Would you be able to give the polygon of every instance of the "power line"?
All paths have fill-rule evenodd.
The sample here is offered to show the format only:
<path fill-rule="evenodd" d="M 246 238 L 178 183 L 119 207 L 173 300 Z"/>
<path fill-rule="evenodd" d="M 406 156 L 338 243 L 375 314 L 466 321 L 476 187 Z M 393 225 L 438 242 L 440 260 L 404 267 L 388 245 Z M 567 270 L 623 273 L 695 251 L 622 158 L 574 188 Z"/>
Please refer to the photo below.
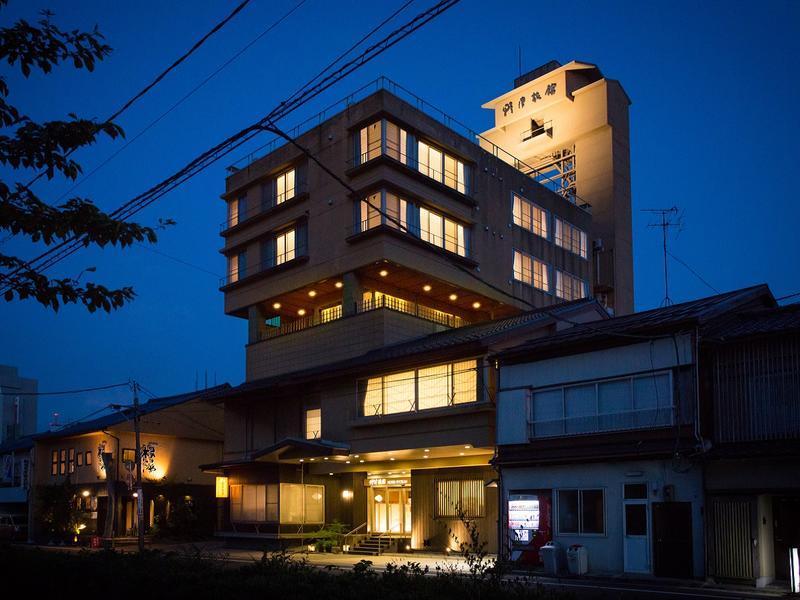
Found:
<path fill-rule="evenodd" d="M 231 57 L 160 115 L 113 153 L 60 196 L 57 201 L 61 201 L 75 190 L 147 132 L 192 96 L 257 42 L 265 36 L 301 7 L 308 0 L 301 0 L 297 4 L 268 27 Z"/>
<path fill-rule="evenodd" d="M 211 37 L 222 28 L 248 4 L 251 0 L 243 0 L 228 16 L 218 23 L 207 33 L 201 38 L 188 50 L 158 75 L 155 79 L 127 101 L 103 122 L 110 122 L 117 118 L 138 100 L 145 95 L 169 74 L 197 50 Z M 30 187 L 47 172 L 44 170 L 39 173 L 28 183 L 26 187 Z M 76 147 L 65 154 L 65 159 L 78 149 Z"/>
<path fill-rule="evenodd" d="M 111 384 L 108 385 L 95 387 L 58 391 L 38 392 L 19 392 L 9 393 L 0 391 L 0 394 L 12 396 L 16 396 L 20 395 L 27 396 L 62 395 L 74 394 L 86 392 L 97 391 L 129 386 L 128 382 L 123 383 Z"/>
<path fill-rule="evenodd" d="M 794 297 L 800 296 L 800 291 L 793 293 L 776 298 L 776 301 L 779 301 Z"/>
<path fill-rule="evenodd" d="M 264 130 L 264 124 L 283 118 L 395 45 L 432 20 L 457 4 L 461 0 L 443 0 L 418 15 L 380 40 L 309 88 L 299 90 L 287 100 L 282 102 L 266 116 L 204 152 L 176 173 L 125 203 L 109 215 L 123 221 L 137 213 L 254 137 Z M 90 241 L 73 236 L 49 249 L 25 264 L 27 268 L 43 271 L 74 253 L 82 246 L 88 246 Z M 0 277 L 6 281 L 2 293 L 14 288 L 13 277 L 23 270 L 23 265 Z"/>
<path fill-rule="evenodd" d="M 713 291 L 717 294 L 722 293 L 712 285 L 695 270 L 691 266 L 668 250 L 667 249 L 667 254 L 672 258 L 682 265 L 694 275 L 703 283 Z"/>
<path fill-rule="evenodd" d="M 217 273 L 213 272 L 205 268 L 182 259 L 141 243 L 136 242 L 136 245 L 151 252 L 183 265 L 211 275 L 218 279 L 222 276 Z"/>

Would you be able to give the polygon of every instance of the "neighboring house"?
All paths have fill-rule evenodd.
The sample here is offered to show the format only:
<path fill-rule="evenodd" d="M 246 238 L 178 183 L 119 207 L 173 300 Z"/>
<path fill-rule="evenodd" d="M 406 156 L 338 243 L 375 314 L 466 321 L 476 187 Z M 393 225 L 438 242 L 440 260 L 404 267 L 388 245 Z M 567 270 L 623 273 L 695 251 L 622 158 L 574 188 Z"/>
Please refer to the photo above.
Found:
<path fill-rule="evenodd" d="M 0 446 L 32 434 L 36 431 L 37 425 L 38 383 L 36 379 L 21 377 L 16 367 L 0 365 Z"/>
<path fill-rule="evenodd" d="M 766 585 L 775 580 L 790 581 L 790 552 L 800 546 L 800 304 L 733 314 L 706 333 L 705 346 L 708 350 L 703 378 L 705 407 L 704 417 L 712 424 L 712 446 L 705 463 L 705 486 L 707 497 L 707 540 L 708 574 L 717 579 Z"/>
<path fill-rule="evenodd" d="M 28 436 L 36 432 L 38 383 L 35 379 L 20 377 L 17 368 L 0 364 L 0 515 L 13 515 L 14 523 L 27 529 L 29 525 L 29 515 L 28 506 L 32 457 L 32 443 Z"/>
<path fill-rule="evenodd" d="M 482 539 L 493 553 L 497 548 L 497 507 L 496 472 L 488 465 L 494 451 L 494 424 L 496 371 L 486 356 L 507 346 L 553 333 L 574 323 L 607 317 L 605 310 L 594 300 L 581 300 L 485 323 L 458 328 L 376 350 L 364 356 L 243 384 L 225 394 L 225 460 L 202 468 L 226 478 L 229 495 L 224 524 L 217 534 L 228 539 L 251 538 L 279 544 L 295 543 L 324 524 L 339 521 L 362 536 L 382 536 L 383 543 L 400 549 L 440 551 L 459 548 L 452 534 L 467 541 L 458 511 L 477 524 Z"/>
<path fill-rule="evenodd" d="M 484 486 L 496 479 L 488 463 L 494 451 L 494 370 L 486 354 L 578 322 L 631 311 L 633 303 L 628 149 L 628 99 L 618 82 L 606 79 L 595 65 L 573 62 L 566 65 L 550 64 L 515 82 L 513 100 L 516 130 L 528 122 L 529 135 L 506 137 L 506 111 L 494 100 L 496 128 L 482 136 L 390 80 L 382 77 L 290 131 L 297 144 L 278 138 L 268 143 L 263 156 L 229 168 L 223 197 L 228 215 L 221 228 L 228 270 L 221 283 L 225 313 L 247 322 L 246 382 L 225 396 L 225 460 L 206 468 L 228 478 L 229 521 L 219 531 L 227 537 L 296 538 L 334 520 L 410 549 L 439 549 L 453 545 L 447 527 L 459 527 L 455 508 L 462 507 L 496 549 L 496 488 Z M 489 139 L 512 143 L 530 162 L 522 161 Z M 547 126 L 533 128 L 547 110 Z"/>
<path fill-rule="evenodd" d="M 750 478 L 741 461 L 724 478 L 724 468 L 713 460 L 723 450 L 726 435 L 736 448 L 737 435 L 754 430 L 753 416 L 770 414 L 771 408 L 750 398 L 750 414 L 726 397 L 727 405 L 712 401 L 712 394 L 719 393 L 719 380 L 711 370 L 721 347 L 717 340 L 731 319 L 750 310 L 776 311 L 774 298 L 766 286 L 758 286 L 694 301 L 584 325 L 500 353 L 497 436 L 498 451 L 493 463 L 501 471 L 501 552 L 515 560 L 537 564 L 541 545 L 552 538 L 564 548 L 578 543 L 587 549 L 589 572 L 647 574 L 676 577 L 701 577 L 720 573 L 705 553 L 710 508 L 706 486 L 716 478 L 719 494 L 738 488 L 749 496 L 743 505 L 720 505 L 719 518 L 726 518 L 720 542 L 728 554 L 716 564 L 736 560 L 735 552 L 749 550 L 750 546 L 731 547 L 726 537 L 755 544 L 736 519 L 751 509 L 752 525 L 767 501 L 759 495 L 778 492 L 781 483 L 794 489 L 798 468 L 789 460 L 779 463 L 769 459 L 772 479 L 767 490 L 763 478 Z M 793 413 L 782 408 L 783 430 L 773 425 L 771 432 L 796 439 L 799 412 L 795 387 Z M 739 386 L 757 386 L 758 374 L 752 369 L 736 370 Z M 786 406 L 791 394 L 773 400 Z M 738 425 L 739 429 L 720 429 L 719 424 Z M 783 506 L 795 507 L 791 493 Z M 771 530 L 771 522 L 765 521 L 763 527 Z M 771 431 L 762 425 L 759 432 Z"/>
<path fill-rule="evenodd" d="M 32 482 L 33 486 L 31 535 L 35 540 L 46 541 L 50 535 L 43 515 L 54 486 L 68 485 L 76 507 L 81 513 L 81 534 L 103 535 L 109 508 L 109 491 L 115 495 L 113 526 L 113 536 L 135 535 L 138 520 L 134 485 L 136 452 L 132 406 L 126 406 L 106 416 L 65 426 L 61 429 L 34 435 Z M 231 387 L 226 384 L 205 390 L 149 400 L 140 405 L 141 441 L 145 524 L 149 532 L 157 524 L 164 528 L 175 511 L 186 510 L 198 517 L 197 531 L 211 532 L 216 514 L 213 477 L 198 471 L 198 464 L 221 459 L 224 421 L 222 409 L 208 400 Z"/>

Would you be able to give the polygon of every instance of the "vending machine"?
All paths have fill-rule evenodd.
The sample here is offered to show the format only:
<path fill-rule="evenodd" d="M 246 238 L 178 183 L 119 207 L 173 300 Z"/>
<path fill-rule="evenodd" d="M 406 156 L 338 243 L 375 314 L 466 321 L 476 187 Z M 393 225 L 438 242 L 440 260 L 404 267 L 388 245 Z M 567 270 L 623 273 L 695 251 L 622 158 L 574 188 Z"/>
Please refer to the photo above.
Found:
<path fill-rule="evenodd" d="M 542 565 L 539 549 L 552 539 L 552 492 L 549 490 L 539 491 L 514 492 L 509 494 L 507 510 L 511 557 L 513 561 L 533 566 Z"/>

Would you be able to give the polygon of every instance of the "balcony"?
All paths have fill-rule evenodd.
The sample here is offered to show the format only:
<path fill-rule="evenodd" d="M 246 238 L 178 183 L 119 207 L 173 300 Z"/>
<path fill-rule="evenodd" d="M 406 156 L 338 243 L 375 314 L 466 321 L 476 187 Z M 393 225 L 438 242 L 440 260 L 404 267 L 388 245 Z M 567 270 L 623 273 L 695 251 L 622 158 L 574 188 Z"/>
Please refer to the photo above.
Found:
<path fill-rule="evenodd" d="M 460 327 L 469 324 L 466 320 L 456 315 L 446 313 L 424 305 L 387 295 L 381 295 L 369 300 L 364 300 L 356 304 L 355 314 L 367 313 L 375 310 L 384 309 L 416 317 L 423 320 L 450 328 Z M 260 340 L 270 339 L 305 330 L 341 319 L 342 315 L 342 306 L 338 305 L 312 316 L 303 317 L 274 326 L 268 325 L 264 331 L 260 333 Z"/>
<path fill-rule="evenodd" d="M 567 417 L 529 422 L 529 438 L 532 439 L 614 432 L 672 426 L 674 422 L 674 407 L 661 407 L 636 409 L 614 413 Z"/>
<path fill-rule="evenodd" d="M 233 269 L 224 277 L 220 278 L 219 283 L 220 290 L 223 290 L 238 283 L 252 280 L 261 275 L 267 275 L 302 263 L 308 260 L 307 248 L 302 247 L 278 254 L 273 258 L 254 265 L 247 265 L 244 269 L 240 268 Z"/>
<path fill-rule="evenodd" d="M 328 364 L 363 355 L 386 346 L 436 333 L 466 323 L 458 317 L 443 318 L 441 314 L 433 309 L 405 301 L 396 302 L 388 299 L 359 303 L 356 314 L 338 318 L 309 318 L 298 319 L 268 330 L 260 340 L 246 345 L 246 379 L 250 381 Z"/>
<path fill-rule="evenodd" d="M 442 251 L 463 259 L 468 264 L 473 266 L 478 263 L 471 259 L 468 242 L 469 236 L 469 230 L 465 228 L 465 235 L 459 236 L 439 231 L 435 232 L 418 226 L 406 226 L 404 221 L 400 221 L 406 229 L 379 215 L 375 218 L 370 218 L 357 223 L 347 231 L 347 241 L 356 241 L 361 235 L 365 236 L 372 232 L 376 233 L 381 231 L 400 236 L 438 251 Z"/>
<path fill-rule="evenodd" d="M 280 210 L 302 200 L 308 196 L 308 186 L 307 182 L 297 182 L 295 186 L 290 189 L 271 198 L 267 201 L 258 202 L 253 206 L 249 206 L 243 211 L 236 211 L 229 215 L 229 218 L 220 223 L 220 234 L 225 237 L 235 228 L 253 223 L 274 214 Z"/>

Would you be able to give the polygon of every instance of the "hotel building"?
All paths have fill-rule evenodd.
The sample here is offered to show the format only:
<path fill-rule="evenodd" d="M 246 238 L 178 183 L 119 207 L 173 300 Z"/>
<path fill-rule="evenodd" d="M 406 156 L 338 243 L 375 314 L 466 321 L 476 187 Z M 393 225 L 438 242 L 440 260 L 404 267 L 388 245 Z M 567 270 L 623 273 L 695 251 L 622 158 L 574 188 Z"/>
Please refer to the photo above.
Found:
<path fill-rule="evenodd" d="M 493 351 L 588 320 L 632 309 L 632 292 L 626 277 L 609 278 L 598 268 L 621 238 L 630 239 L 629 192 L 601 190 L 600 175 L 621 188 L 629 179 L 627 158 L 601 162 L 602 143 L 583 146 L 583 128 L 606 127 L 614 135 L 601 137 L 610 143 L 627 134 L 627 97 L 594 66 L 573 63 L 536 70 L 534 80 L 516 83 L 514 95 L 546 81 L 561 102 L 549 102 L 547 131 L 514 146 L 530 155 L 573 138 L 573 169 L 561 172 L 530 166 L 502 147 L 503 123 L 481 136 L 384 77 L 289 132 L 298 145 L 277 140 L 263 149 L 263 156 L 231 170 L 223 197 L 228 215 L 221 228 L 228 274 L 221 283 L 227 314 L 247 321 L 246 382 L 225 396 L 225 460 L 203 467 L 228 481 L 226 507 L 219 533 L 227 537 L 296 538 L 335 520 L 347 525 L 354 547 L 371 535 L 380 538 L 372 544 L 436 550 L 457 546 L 458 509 L 479 522 L 492 551 L 497 545 L 496 475 L 488 463 L 494 451 L 495 369 L 487 357 Z M 578 99 L 580 86 L 604 87 L 606 94 L 592 94 L 593 103 Z M 590 202 L 582 196 L 584 172 L 586 189 L 604 208 L 597 222 Z M 620 265 L 615 274 L 630 272 L 630 252 L 612 253 Z M 597 125 L 596 114 L 613 114 L 614 122 Z M 531 124 L 539 113 L 525 112 Z"/>

